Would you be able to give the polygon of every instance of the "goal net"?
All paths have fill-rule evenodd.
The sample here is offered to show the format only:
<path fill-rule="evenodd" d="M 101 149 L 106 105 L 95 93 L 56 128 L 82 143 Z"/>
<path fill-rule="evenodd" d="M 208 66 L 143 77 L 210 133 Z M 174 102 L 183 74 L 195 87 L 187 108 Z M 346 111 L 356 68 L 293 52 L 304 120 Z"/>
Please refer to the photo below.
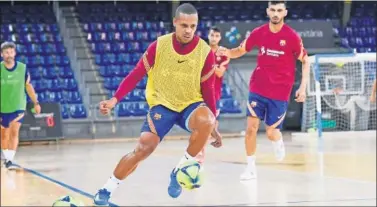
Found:
<path fill-rule="evenodd" d="M 363 131 L 366 136 L 376 136 L 376 104 L 370 102 L 369 98 L 371 94 L 373 83 L 376 77 L 376 54 L 372 53 L 364 53 L 360 54 L 316 55 L 309 57 L 310 65 L 310 76 L 307 91 L 307 99 L 303 106 L 302 131 L 311 133 L 321 137 L 332 132 L 359 132 Z"/>

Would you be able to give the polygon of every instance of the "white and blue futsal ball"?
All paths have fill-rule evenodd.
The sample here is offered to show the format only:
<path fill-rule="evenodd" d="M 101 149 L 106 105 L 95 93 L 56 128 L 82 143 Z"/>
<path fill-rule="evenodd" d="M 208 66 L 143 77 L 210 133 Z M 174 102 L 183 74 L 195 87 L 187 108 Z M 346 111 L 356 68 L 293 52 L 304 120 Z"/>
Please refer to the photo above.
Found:
<path fill-rule="evenodd" d="M 81 201 L 76 199 L 71 196 L 64 196 L 60 198 L 54 202 L 52 206 L 55 207 L 73 207 L 84 206 L 84 205 Z"/>

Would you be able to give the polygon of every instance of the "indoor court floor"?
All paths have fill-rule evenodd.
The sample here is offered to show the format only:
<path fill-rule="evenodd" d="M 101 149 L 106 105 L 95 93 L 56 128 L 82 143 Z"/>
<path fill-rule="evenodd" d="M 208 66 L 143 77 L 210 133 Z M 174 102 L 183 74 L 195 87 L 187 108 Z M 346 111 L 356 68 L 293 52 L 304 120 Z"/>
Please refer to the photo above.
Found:
<path fill-rule="evenodd" d="M 113 205 L 124 206 L 242 206 L 250 205 L 267 206 L 287 206 L 350 205 L 376 206 L 376 137 L 355 136 L 344 138 L 325 139 L 320 147 L 316 138 L 285 139 L 287 157 L 281 164 L 275 161 L 271 144 L 262 134 L 258 139 L 257 158 L 258 179 L 246 182 L 240 182 L 239 177 L 244 169 L 245 160 L 244 153 L 244 140 L 240 138 L 223 139 L 223 147 L 218 149 L 208 146 L 206 161 L 204 167 L 204 183 L 202 187 L 194 191 L 184 191 L 178 199 L 173 199 L 168 196 L 167 189 L 170 173 L 183 154 L 187 145 L 188 140 L 164 140 L 151 157 L 142 163 L 136 171 L 128 179 L 124 181 L 113 195 L 111 201 Z M 20 147 L 15 161 L 24 168 L 16 171 L 1 170 L 1 206 L 29 206 L 33 205 L 48 206 L 61 196 L 70 195 L 82 201 L 87 205 L 92 205 L 91 198 L 110 176 L 119 159 L 135 147 L 135 142 L 118 141 L 114 142 L 90 142 L 52 145 L 34 145 Z"/>

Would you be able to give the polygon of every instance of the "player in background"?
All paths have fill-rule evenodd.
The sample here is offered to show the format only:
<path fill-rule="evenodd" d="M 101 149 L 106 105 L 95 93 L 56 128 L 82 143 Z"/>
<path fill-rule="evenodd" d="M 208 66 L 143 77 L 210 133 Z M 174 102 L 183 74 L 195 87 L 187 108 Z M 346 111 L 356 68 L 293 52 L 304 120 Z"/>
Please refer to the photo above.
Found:
<path fill-rule="evenodd" d="M 35 111 L 39 114 L 41 110 L 35 91 L 30 82 L 30 77 L 27 71 L 26 65 L 15 60 L 16 52 L 16 45 L 11 42 L 5 42 L 1 44 L 1 56 L 3 60 L 1 64 L 0 78 L 1 82 L 1 104 L 0 111 L 1 133 L 1 149 L 5 159 L 5 167 L 9 169 L 16 168 L 13 162 L 14 156 L 15 156 L 19 141 L 19 132 L 23 119 L 26 106 L 26 97 L 25 90 L 33 102 Z"/>
<path fill-rule="evenodd" d="M 259 48 L 258 49 L 257 65 L 250 79 L 249 94 L 249 99 L 247 113 L 247 127 L 245 139 L 246 152 L 247 156 L 247 166 L 245 171 L 241 176 L 241 180 L 246 180 L 256 178 L 255 156 L 257 132 L 260 124 L 260 120 L 264 121 L 266 125 L 266 131 L 267 137 L 271 140 L 277 161 L 282 161 L 285 156 L 285 149 L 281 131 L 282 123 L 286 114 L 288 102 L 295 79 L 295 74 L 296 58 L 303 63 L 301 84 L 295 95 L 297 102 L 304 102 L 306 98 L 306 89 L 309 72 L 308 57 L 300 36 L 290 27 L 284 23 L 284 18 L 287 14 L 286 1 L 269 1 L 267 11 L 270 21 L 266 24 L 254 29 L 246 39 L 239 47 L 233 49 L 219 48 L 217 53 L 225 55 L 231 58 L 238 58 L 244 55 L 255 47 Z"/>
<path fill-rule="evenodd" d="M 372 103 L 376 102 L 377 85 L 377 79 L 375 79 L 373 84 L 372 91 L 370 96 L 370 100 Z"/>
<path fill-rule="evenodd" d="M 175 28 L 175 32 L 160 37 L 150 45 L 133 70 L 121 83 L 113 98 L 100 103 L 100 111 L 106 115 L 126 94 L 132 91 L 144 76 L 148 74 L 148 79 L 146 91 L 146 98 L 150 109 L 141 131 L 141 135 L 136 148 L 121 159 L 115 169 L 113 174 L 95 196 L 94 201 L 95 205 L 107 205 L 110 197 L 119 184 L 123 180 L 135 170 L 137 166 L 151 154 L 175 124 L 192 133 L 186 152 L 177 165 L 171 172 L 168 193 L 171 197 L 176 198 L 181 194 L 182 189 L 175 178 L 180 165 L 189 160 L 195 160 L 195 156 L 202 150 L 210 136 L 216 139 L 214 145 L 221 146 L 221 137 L 215 128 L 216 105 L 214 92 L 215 70 L 214 66 L 215 62 L 214 55 L 207 43 L 194 34 L 198 24 L 198 11 L 190 4 L 186 3 L 177 7 L 173 23 Z"/>
<path fill-rule="evenodd" d="M 215 55 L 215 63 L 216 61 L 215 70 L 215 85 L 214 87 L 215 91 L 216 103 L 217 107 L 216 116 L 216 122 L 215 127 L 218 131 L 219 121 L 219 117 L 220 113 L 219 102 L 221 98 L 222 90 L 223 76 L 225 72 L 226 71 L 230 60 L 228 57 L 224 56 Z M 221 37 L 221 32 L 219 28 L 215 26 L 213 26 L 212 28 L 211 26 L 208 36 L 209 44 L 211 48 L 211 49 L 214 53 L 218 50 L 219 46 L 219 42 L 221 41 L 222 35 Z M 202 151 L 196 157 L 198 162 L 202 165 L 204 161 L 205 153 L 205 146 Z"/>

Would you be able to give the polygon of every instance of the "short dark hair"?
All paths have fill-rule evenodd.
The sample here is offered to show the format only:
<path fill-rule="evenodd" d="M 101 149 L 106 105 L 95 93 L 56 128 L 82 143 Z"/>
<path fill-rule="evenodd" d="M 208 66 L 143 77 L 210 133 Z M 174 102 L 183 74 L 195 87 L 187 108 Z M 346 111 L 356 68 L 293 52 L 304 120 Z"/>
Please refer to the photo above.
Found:
<path fill-rule="evenodd" d="M 220 28 L 216 26 L 212 26 L 210 29 L 211 32 L 211 30 L 215 32 L 221 33 L 221 32 Z"/>
<path fill-rule="evenodd" d="M 1 44 L 1 52 L 3 52 L 3 50 L 10 48 L 16 49 L 16 44 L 12 42 L 5 42 Z"/>
<path fill-rule="evenodd" d="M 270 1 L 269 0 L 268 5 L 275 5 L 280 4 L 284 4 L 284 6 L 287 6 L 287 2 L 285 1 Z"/>
<path fill-rule="evenodd" d="M 177 7 L 176 11 L 175 12 L 175 16 L 176 18 L 179 17 L 180 14 L 185 14 L 189 15 L 194 14 L 198 14 L 197 10 L 192 4 L 188 3 L 184 3 Z"/>

